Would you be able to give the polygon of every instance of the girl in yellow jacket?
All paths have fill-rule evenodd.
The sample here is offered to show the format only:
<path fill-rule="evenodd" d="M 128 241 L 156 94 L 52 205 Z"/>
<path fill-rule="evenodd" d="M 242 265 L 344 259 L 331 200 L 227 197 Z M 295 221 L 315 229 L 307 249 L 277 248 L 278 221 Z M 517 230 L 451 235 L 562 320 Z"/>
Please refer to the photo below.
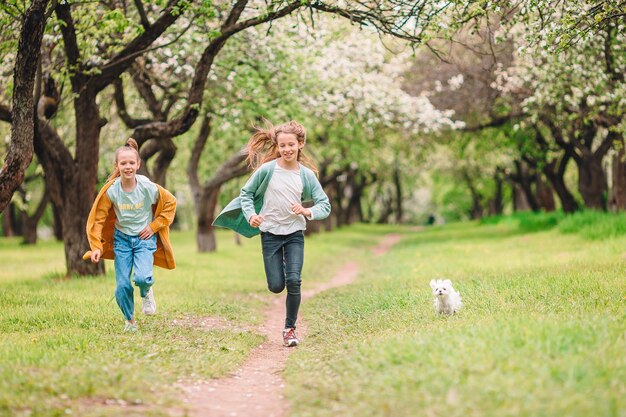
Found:
<path fill-rule="evenodd" d="M 91 250 L 82 257 L 96 263 L 103 259 L 114 259 L 116 278 L 115 298 L 125 318 L 125 331 L 137 331 L 137 325 L 134 315 L 134 292 L 131 282 L 131 278 L 139 289 L 143 302 L 143 313 L 149 315 L 156 314 L 156 304 L 152 287 L 154 282 L 153 265 L 171 269 L 176 268 L 172 249 L 169 239 L 169 227 L 174 219 L 176 207 L 176 199 L 170 192 L 137 172 L 140 166 L 137 142 L 131 138 L 126 145 L 117 149 L 115 153 L 115 169 L 97 196 L 89 215 L 86 230 Z"/>

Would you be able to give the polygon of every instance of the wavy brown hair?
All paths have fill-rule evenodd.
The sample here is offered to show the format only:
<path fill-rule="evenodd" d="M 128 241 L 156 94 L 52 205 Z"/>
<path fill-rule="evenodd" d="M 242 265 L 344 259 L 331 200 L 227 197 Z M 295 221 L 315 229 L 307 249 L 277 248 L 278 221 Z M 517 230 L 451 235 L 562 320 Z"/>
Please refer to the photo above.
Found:
<path fill-rule="evenodd" d="M 269 121 L 265 120 L 265 128 L 261 127 L 255 126 L 253 135 L 249 139 L 246 150 L 248 154 L 247 161 L 250 167 L 255 170 L 263 164 L 280 157 L 277 145 L 277 138 L 280 133 L 293 134 L 296 136 L 298 143 L 302 144 L 306 144 L 306 130 L 303 125 L 295 121 L 290 121 L 284 124 L 273 126 Z M 300 149 L 296 160 L 312 170 L 317 174 L 318 170 L 313 161 Z"/>
<path fill-rule="evenodd" d="M 132 150 L 136 155 L 138 163 L 140 161 L 140 157 L 138 151 L 138 145 L 134 138 L 129 138 L 126 143 L 126 144 L 116 149 L 115 154 L 114 170 L 113 171 L 108 178 L 107 182 L 112 180 L 120 176 L 120 173 L 117 167 L 118 156 L 121 151 Z"/>

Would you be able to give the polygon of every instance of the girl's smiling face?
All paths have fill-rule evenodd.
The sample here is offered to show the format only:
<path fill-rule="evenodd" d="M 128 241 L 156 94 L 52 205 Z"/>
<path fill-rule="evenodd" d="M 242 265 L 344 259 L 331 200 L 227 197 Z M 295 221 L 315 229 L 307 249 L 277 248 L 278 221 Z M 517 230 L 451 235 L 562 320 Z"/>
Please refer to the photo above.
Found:
<path fill-rule="evenodd" d="M 130 180 L 134 179 L 136 173 L 140 166 L 140 163 L 134 150 L 121 150 L 118 154 L 116 164 L 121 176 L 126 180 Z"/>
<path fill-rule="evenodd" d="M 282 159 L 287 163 L 292 163 L 297 162 L 298 155 L 299 151 L 305 144 L 298 142 L 296 135 L 291 133 L 286 133 L 280 132 L 277 136 L 276 140 L 279 153 Z"/>

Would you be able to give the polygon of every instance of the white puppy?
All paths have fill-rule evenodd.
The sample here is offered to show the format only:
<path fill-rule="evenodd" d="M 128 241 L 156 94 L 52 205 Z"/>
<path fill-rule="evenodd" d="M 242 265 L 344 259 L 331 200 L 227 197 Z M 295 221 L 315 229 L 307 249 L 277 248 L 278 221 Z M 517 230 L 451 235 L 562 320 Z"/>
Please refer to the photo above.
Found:
<path fill-rule="evenodd" d="M 430 285 L 432 289 L 434 297 L 434 305 L 437 312 L 441 314 L 455 314 L 462 306 L 462 302 L 460 294 L 454 289 L 450 280 L 448 279 L 442 280 L 441 278 L 436 280 L 431 280 Z"/>

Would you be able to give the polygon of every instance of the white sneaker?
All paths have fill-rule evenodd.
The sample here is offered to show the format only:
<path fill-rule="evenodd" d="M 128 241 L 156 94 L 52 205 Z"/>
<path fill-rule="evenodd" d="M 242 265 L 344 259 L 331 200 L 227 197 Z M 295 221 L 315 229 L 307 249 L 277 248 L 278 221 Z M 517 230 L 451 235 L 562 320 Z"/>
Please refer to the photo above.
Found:
<path fill-rule="evenodd" d="M 134 323 L 128 320 L 126 320 L 125 323 L 124 332 L 135 332 L 138 330 L 138 326 L 137 323 Z"/>
<path fill-rule="evenodd" d="M 298 345 L 299 341 L 295 333 L 295 328 L 284 328 L 282 335 L 283 333 L 284 346 L 289 347 L 293 347 Z"/>
<path fill-rule="evenodd" d="M 142 297 L 143 303 L 143 313 L 147 315 L 152 315 L 156 313 L 156 304 L 154 296 L 152 287 L 151 287 L 145 297 Z"/>

